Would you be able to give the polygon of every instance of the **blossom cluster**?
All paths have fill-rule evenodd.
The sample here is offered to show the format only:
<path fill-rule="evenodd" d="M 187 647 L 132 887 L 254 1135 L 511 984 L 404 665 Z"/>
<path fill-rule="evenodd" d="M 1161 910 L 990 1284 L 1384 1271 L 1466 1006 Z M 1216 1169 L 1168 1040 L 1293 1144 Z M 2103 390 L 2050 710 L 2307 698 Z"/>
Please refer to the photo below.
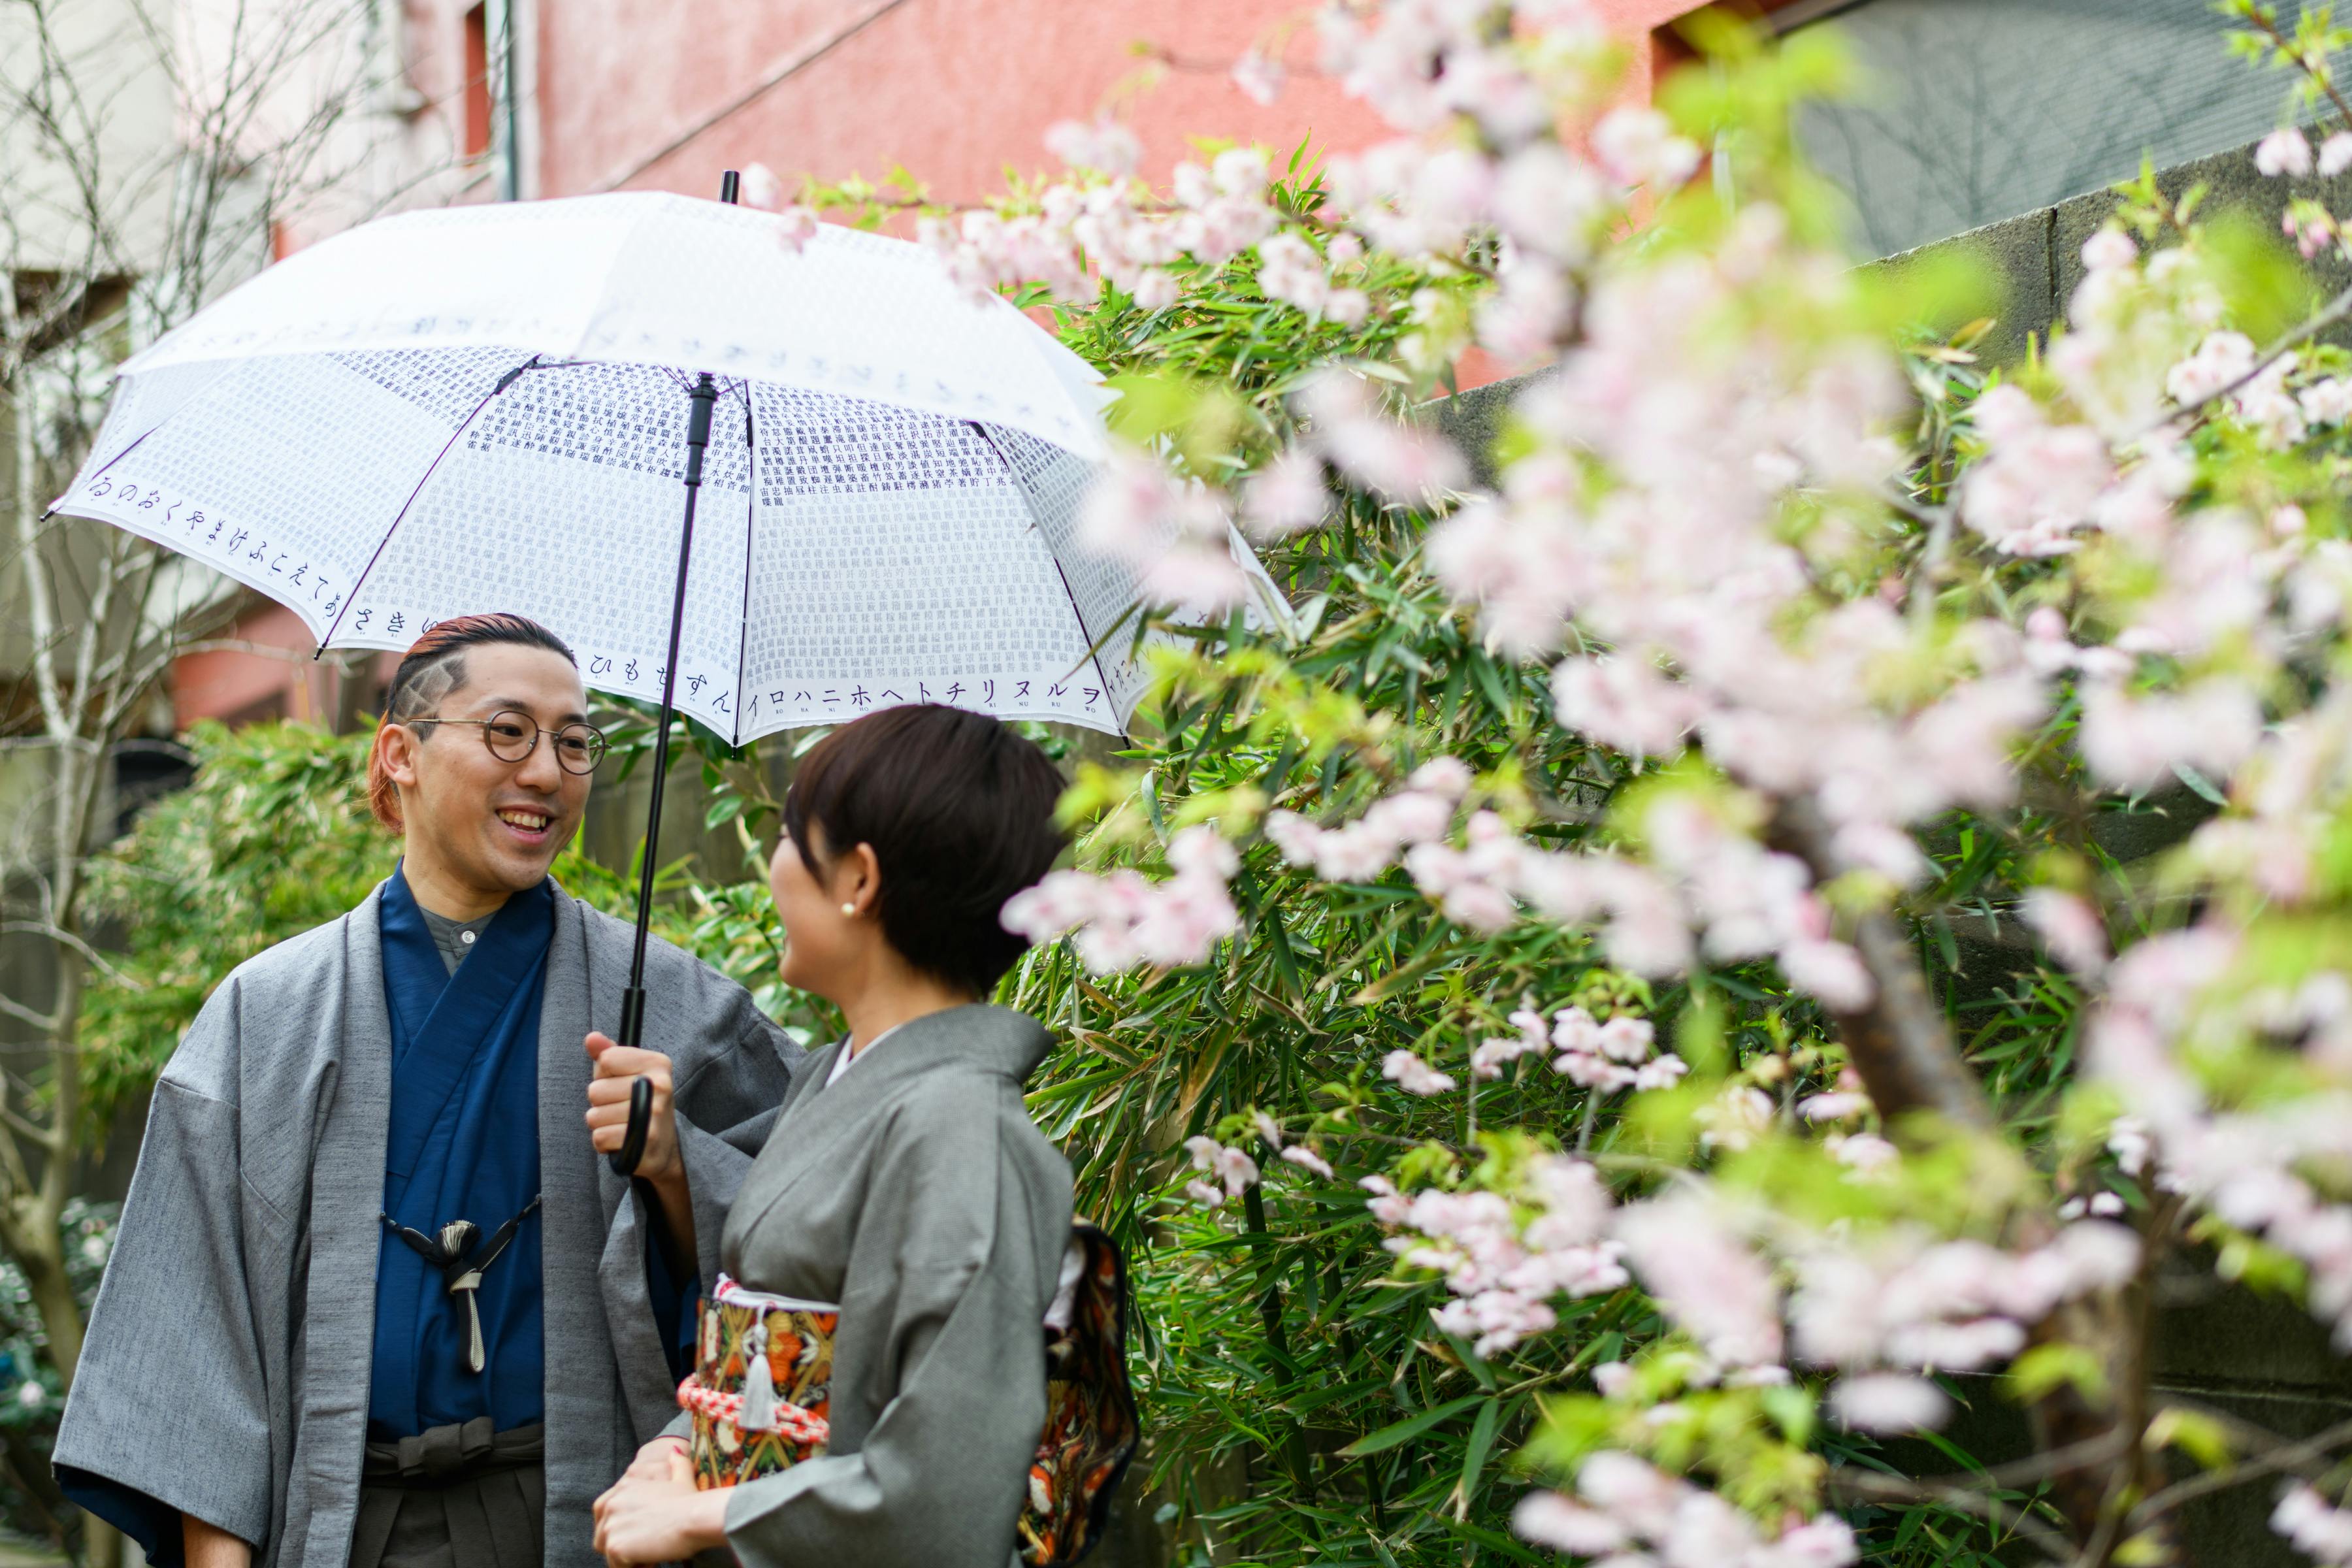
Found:
<path fill-rule="evenodd" d="M 1509 1016 L 1515 1032 L 1481 1039 L 1470 1051 L 1469 1070 L 1473 1083 L 1500 1079 L 1509 1064 L 1525 1057 L 1551 1055 L 1552 1070 L 1580 1086 L 1606 1095 L 1626 1089 L 1642 1090 L 1669 1088 L 1682 1079 L 1688 1066 L 1678 1055 L 1656 1050 L 1654 1027 L 1648 1020 L 1621 1014 L 1601 1023 L 1582 1006 L 1570 1005 L 1549 1016 L 1532 1008 L 1520 1008 Z M 1428 1097 L 1452 1091 L 1458 1081 L 1408 1049 L 1391 1051 L 1383 1060 L 1383 1076 L 1411 1094 Z"/>
<path fill-rule="evenodd" d="M 1586 1458 L 1576 1475 L 1577 1499 L 1549 1490 L 1534 1491 L 1519 1503 L 1513 1525 L 1521 1537 L 1560 1552 L 1603 1560 L 1612 1568 L 1846 1568 L 1860 1559 L 1852 1528 L 1826 1511 L 1807 1521 L 1791 1518 L 1769 1539 L 1753 1521 L 1715 1494 L 1665 1473 L 1633 1455 L 1607 1449 Z"/>
<path fill-rule="evenodd" d="M 2085 995 L 2084 1069 L 2126 1110 L 2109 1144 L 2126 1176 L 2292 1257 L 2309 1280 L 2309 1306 L 2352 1348 L 2352 982 L 2297 922 L 2332 914 L 2344 893 L 2340 825 L 2352 811 L 2352 699 L 2336 690 L 2352 571 L 2328 472 L 2303 453 L 2352 421 L 2341 351 L 2311 341 L 2259 348 L 2182 209 L 2124 214 L 2084 243 L 2082 280 L 2043 352 L 1971 398 L 1906 369 L 1859 307 L 1861 282 L 1762 186 L 1638 247 L 1608 245 L 1611 231 L 1695 174 L 1703 155 L 1650 109 L 1612 111 L 1576 147 L 1556 129 L 1589 99 L 1600 33 L 1577 0 L 1519 0 L 1500 27 L 1493 7 L 1395 0 L 1333 7 L 1321 25 L 1325 68 L 1389 120 L 1395 137 L 1331 163 L 1324 207 L 1286 217 L 1246 156 L 1187 166 L 1164 199 L 1135 178 L 1139 149 L 1114 126 L 1058 131 L 1056 150 L 1090 172 L 931 235 L 975 287 L 1039 278 L 1069 293 L 1108 279 L 1148 308 L 1171 300 L 1181 258 L 1222 264 L 1251 249 L 1263 293 L 1319 321 L 1410 320 L 1399 358 L 1424 375 L 1475 340 L 1506 361 L 1559 361 L 1516 400 L 1511 456 L 1492 492 L 1466 493 L 1468 466 L 1428 429 L 1393 418 L 1375 378 L 1333 369 L 1301 384 L 1297 444 L 1248 479 L 1204 481 L 1133 454 L 1087 502 L 1087 540 L 1134 558 L 1150 594 L 1202 609 L 1242 603 L 1248 575 L 1234 532 L 1275 540 L 1324 521 L 1337 484 L 1440 510 L 1423 560 L 1500 656 L 1549 664 L 1552 719 L 1668 779 L 1624 797 L 1603 848 L 1561 854 L 1522 835 L 1457 762 L 1428 763 L 1347 821 L 1273 811 L 1263 830 L 1287 863 L 1333 883 L 1404 874 L 1450 922 L 1489 934 L 1530 919 L 1594 928 L 1608 962 L 1644 977 L 1765 959 L 1834 1015 L 1871 1008 L 1884 989 L 1840 924 L 1932 889 L 1922 837 L 1955 811 L 2007 815 L 2032 779 L 2063 799 L 2186 787 L 2222 806 L 2147 884 L 2053 853 L 2049 882 L 2000 900 Z M 1640 1283 L 1698 1361 L 1692 1383 L 1766 1385 L 1815 1368 L 1844 1425 L 1889 1434 L 1935 1426 L 1948 1412 L 1937 1375 L 2000 1367 L 2059 1306 L 2126 1289 L 2144 1266 L 2117 1192 L 2083 1192 L 2006 1245 L 1907 1218 L 1811 1227 L 1691 1172 L 1645 1201 L 1617 1205 L 1589 1164 L 1549 1155 L 1499 1191 L 1368 1188 L 1398 1258 L 1444 1277 L 1440 1325 L 1495 1354 L 1556 1326 L 1555 1302 Z M 1853 1542 L 1832 1519 L 1767 1531 L 1727 1504 L 1626 1454 L 1598 1454 L 1574 1498 L 1538 1493 L 1517 1521 L 1528 1539 L 1630 1568 L 1850 1563 Z M 1234 927 L 1231 846 L 1180 837 L 1165 894 L 1134 874 L 1057 874 L 1005 916 L 1034 939 L 1071 930 L 1091 968 L 1199 961 Z M 1475 1088 L 1532 1055 L 1597 1094 L 1665 1086 L 1682 1070 L 1634 1018 L 1528 1007 L 1454 1068 L 1392 1050 L 1382 1075 L 1414 1095 Z M 1859 1087 L 1844 1083 L 1796 1107 L 1864 1198 L 1895 1214 L 1912 1163 L 1866 1124 Z M 1697 1110 L 1700 1148 L 1723 1163 L 1780 1132 L 1782 1107 L 1743 1078 Z M 2273 1526 L 2320 1561 L 2352 1564 L 2352 1516 L 2302 1488 L 2282 1500 Z M 2278 132 L 2255 156 L 2275 176 L 2352 170 L 2352 135 Z M 1258 1174 L 1248 1153 L 1197 1139 L 1195 1197 L 1222 1202 Z M 2297 203 L 2286 228 L 2309 255 L 2345 239 L 2324 206 Z M 1389 259 L 1481 286 L 1383 297 Z M 1261 54 L 1236 73 L 1253 93 L 1279 91 L 1281 67 Z M 1933 425 L 1958 436 L 1915 455 L 1896 435 Z M 1597 1372 L 1603 1398 L 1631 1397 L 1632 1372 Z"/>
<path fill-rule="evenodd" d="M 1238 930 L 1239 919 L 1226 884 L 1240 864 L 1234 850 L 1213 827 L 1198 826 L 1181 832 L 1167 848 L 1171 877 L 1156 881 L 1127 868 L 1104 876 L 1072 870 L 1057 870 L 1009 900 L 999 917 L 1005 929 L 1037 944 L 1073 931 L 1080 960 L 1098 973 L 1144 963 L 1172 966 L 1202 963 L 1217 943 Z"/>
<path fill-rule="evenodd" d="M 1186 1140 L 1184 1145 L 1197 1175 L 1186 1183 L 1185 1194 L 1203 1207 L 1215 1207 L 1260 1182 L 1263 1174 L 1256 1160 L 1244 1149 L 1224 1144 L 1214 1138 L 1201 1134 Z M 1328 1181 L 1335 1178 L 1335 1170 L 1319 1153 L 1306 1144 L 1287 1141 L 1274 1119 L 1260 1111 L 1254 1116 L 1255 1129 L 1279 1160 Z"/>
<path fill-rule="evenodd" d="M 2352 1510 L 2331 1505 L 2309 1485 L 2293 1485 L 2283 1492 L 2269 1521 L 2273 1531 L 2287 1539 L 2301 1552 L 2326 1568 L 2344 1568 L 2352 1563 Z"/>
<path fill-rule="evenodd" d="M 1208 1136 L 1194 1136 L 1184 1142 L 1194 1169 L 1209 1179 L 1196 1178 L 1187 1183 L 1186 1194 L 1203 1206 L 1215 1206 L 1259 1182 L 1261 1174 L 1257 1163 L 1245 1151 L 1225 1145 Z"/>
<path fill-rule="evenodd" d="M 1789 1304 L 1789 1321 L 1796 1351 L 1810 1364 L 1853 1372 L 1832 1394 L 1833 1406 L 1849 1426 L 1885 1433 L 1939 1425 L 1948 1405 L 1925 1373 L 1976 1371 L 2011 1360 L 2024 1347 L 2027 1331 L 2063 1301 L 2122 1286 L 2134 1278 L 2141 1257 L 2138 1238 L 2130 1229 L 2101 1219 L 2064 1226 L 2047 1245 L 2016 1252 L 1969 1238 L 1937 1240 L 1923 1229 L 1895 1226 L 1863 1240 L 1822 1237 L 1800 1244 L 1795 1253 L 1797 1287 Z"/>
<path fill-rule="evenodd" d="M 1169 265 L 1187 257 L 1213 265 L 1225 263 L 1275 235 L 1279 219 L 1268 198 L 1269 163 L 1262 150 L 1232 148 L 1208 162 L 1179 164 L 1165 199 L 1136 176 L 1142 148 L 1132 133 L 1118 124 L 1062 122 L 1048 132 L 1047 147 L 1073 168 L 1070 175 L 1044 184 L 1023 210 L 979 208 L 955 217 L 926 216 L 919 225 L 919 238 L 942 255 L 950 276 L 977 297 L 987 298 L 998 288 L 1042 281 L 1065 300 L 1091 299 L 1106 278 L 1149 310 L 1173 303 L 1179 284 Z"/>
<path fill-rule="evenodd" d="M 1605 1185 L 1589 1163 L 1556 1155 L 1535 1160 L 1514 1193 L 1430 1189 L 1407 1196 L 1380 1175 L 1363 1178 L 1376 1219 L 1407 1233 L 1390 1237 L 1383 1245 L 1407 1265 L 1441 1274 L 1454 1298 L 1432 1315 L 1440 1329 L 1471 1342 L 1480 1357 L 1492 1355 L 1557 1326 L 1551 1300 L 1607 1294 L 1630 1281 L 1620 1261 L 1624 1247 L 1607 1234 L 1613 1205 Z"/>
<path fill-rule="evenodd" d="M 2141 942 L 2118 959 L 2110 970 L 2110 991 L 2085 1040 L 2087 1065 L 2126 1108 L 2112 1144 L 2127 1172 L 2151 1177 L 2157 1186 L 2294 1256 L 2306 1270 L 2308 1308 L 2334 1328 L 2337 1346 L 2352 1350 L 2352 1205 L 2335 1194 L 2329 1178 L 2352 1150 L 2352 986 L 2340 973 L 2323 972 L 2291 989 L 2247 986 L 2238 972 L 2245 939 L 2218 921 Z M 2305 1093 L 2257 1102 L 2236 1102 L 2201 1079 L 2191 1060 L 2202 1053 L 2281 1049 L 2309 1085 Z"/>

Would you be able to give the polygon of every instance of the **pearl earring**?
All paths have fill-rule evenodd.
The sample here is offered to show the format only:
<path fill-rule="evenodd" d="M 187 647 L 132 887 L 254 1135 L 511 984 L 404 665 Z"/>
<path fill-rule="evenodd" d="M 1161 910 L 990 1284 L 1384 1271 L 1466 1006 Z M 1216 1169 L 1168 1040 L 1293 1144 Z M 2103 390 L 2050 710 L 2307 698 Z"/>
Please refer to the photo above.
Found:
<path fill-rule="evenodd" d="M 856 913 L 856 906 L 852 902 L 845 902 L 840 906 L 842 913 L 847 917 L 855 917 Z"/>

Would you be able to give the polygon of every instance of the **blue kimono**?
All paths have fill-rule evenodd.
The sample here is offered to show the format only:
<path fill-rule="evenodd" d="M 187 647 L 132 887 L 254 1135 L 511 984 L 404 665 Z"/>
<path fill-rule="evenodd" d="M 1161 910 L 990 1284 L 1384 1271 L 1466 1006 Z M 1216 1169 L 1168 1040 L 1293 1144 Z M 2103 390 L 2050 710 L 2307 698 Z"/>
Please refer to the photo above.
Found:
<path fill-rule="evenodd" d="M 538 1422 L 543 1417 L 544 1320 L 540 1226 L 534 1210 L 540 1179 L 537 1048 L 553 903 L 552 883 L 514 895 L 491 920 L 452 974 L 402 873 L 396 870 L 384 889 L 382 910 L 383 965 L 394 1047 L 384 1195 L 385 1229 L 379 1253 L 369 1425 L 371 1438 L 383 1442 L 489 1415 L 499 1432 Z M 485 1243 L 510 1221 L 520 1222 L 474 1293 L 487 1364 L 476 1374 L 467 1363 L 473 1324 L 436 1268 L 393 1231 L 395 1225 L 430 1237 L 457 1219 L 472 1221 Z M 672 1270 L 659 1244 L 647 1257 L 651 1294 L 674 1363 L 684 1354 L 678 1330 L 699 1287 L 691 1270 Z"/>
<path fill-rule="evenodd" d="M 451 974 L 404 877 L 397 871 L 385 887 L 382 910 L 383 963 L 394 1051 L 383 1206 L 389 1220 L 432 1237 L 453 1220 L 472 1220 L 487 1239 L 509 1220 L 524 1215 L 510 1242 L 485 1271 L 476 1297 L 487 1360 L 479 1375 L 467 1364 L 471 1331 L 465 1305 L 446 1289 L 440 1272 L 385 1226 L 379 1251 L 369 1422 L 371 1438 L 383 1442 L 488 1415 L 500 1431 L 543 1419 L 543 1294 L 539 1216 L 524 1213 L 539 1194 L 538 1046 L 547 952 L 552 928 L 552 889 L 547 882 L 510 898 Z"/>

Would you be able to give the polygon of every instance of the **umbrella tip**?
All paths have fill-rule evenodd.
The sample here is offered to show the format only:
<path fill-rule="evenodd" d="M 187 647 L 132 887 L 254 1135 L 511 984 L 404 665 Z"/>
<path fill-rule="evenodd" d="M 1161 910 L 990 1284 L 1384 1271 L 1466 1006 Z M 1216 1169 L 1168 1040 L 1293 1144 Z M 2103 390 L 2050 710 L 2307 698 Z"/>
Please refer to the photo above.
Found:
<path fill-rule="evenodd" d="M 739 195 L 740 176 L 739 171 L 728 170 L 723 173 L 720 186 L 719 200 L 726 205 L 738 205 Z"/>

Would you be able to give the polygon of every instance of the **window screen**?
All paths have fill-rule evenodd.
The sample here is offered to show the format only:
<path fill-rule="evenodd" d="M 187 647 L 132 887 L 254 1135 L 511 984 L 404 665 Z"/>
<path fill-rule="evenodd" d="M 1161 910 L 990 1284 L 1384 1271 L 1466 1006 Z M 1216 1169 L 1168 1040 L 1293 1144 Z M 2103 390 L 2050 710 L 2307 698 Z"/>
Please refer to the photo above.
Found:
<path fill-rule="evenodd" d="M 2287 113 L 2288 76 L 2231 57 L 2225 48 L 2226 26 L 2205 0 L 1864 0 L 1802 26 L 1839 28 L 1864 69 L 1860 99 L 1807 110 L 1800 134 L 1817 164 L 1854 199 L 1858 246 L 1885 256 L 2106 186 L 2137 172 L 2144 152 L 2161 168 L 2242 144 L 2277 126 Z M 2291 28 L 2300 9 L 2298 0 L 2279 0 L 2280 24 Z"/>

